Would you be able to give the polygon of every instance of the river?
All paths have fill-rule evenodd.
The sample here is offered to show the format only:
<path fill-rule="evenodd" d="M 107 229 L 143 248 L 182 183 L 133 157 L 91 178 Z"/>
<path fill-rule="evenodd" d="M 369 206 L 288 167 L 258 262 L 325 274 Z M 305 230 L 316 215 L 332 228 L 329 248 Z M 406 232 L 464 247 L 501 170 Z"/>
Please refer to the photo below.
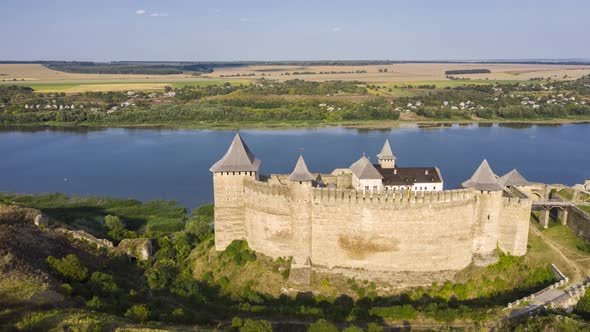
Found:
<path fill-rule="evenodd" d="M 212 177 L 208 168 L 224 154 L 234 135 L 232 131 L 111 128 L 107 129 L 63 130 L 39 128 L 35 129 L 0 129 L 0 192 L 47 193 L 60 192 L 69 194 L 110 196 L 143 200 L 164 199 L 178 201 L 181 205 L 191 208 L 212 201 Z M 350 129 L 337 127 L 287 130 L 242 130 L 241 134 L 253 153 L 262 161 L 261 172 L 265 174 L 290 172 L 302 150 L 311 172 L 330 172 L 336 168 L 347 167 L 364 153 L 374 161 L 385 139 L 389 138 L 399 166 L 436 166 L 440 168 L 447 189 L 455 188 L 472 174 L 483 158 L 487 158 L 495 172 L 500 176 L 516 167 L 529 181 L 574 185 L 590 177 L 590 124 L 542 125 L 512 125 L 484 124 L 458 125 L 436 125 L 431 128 L 411 128 L 378 130 Z"/>

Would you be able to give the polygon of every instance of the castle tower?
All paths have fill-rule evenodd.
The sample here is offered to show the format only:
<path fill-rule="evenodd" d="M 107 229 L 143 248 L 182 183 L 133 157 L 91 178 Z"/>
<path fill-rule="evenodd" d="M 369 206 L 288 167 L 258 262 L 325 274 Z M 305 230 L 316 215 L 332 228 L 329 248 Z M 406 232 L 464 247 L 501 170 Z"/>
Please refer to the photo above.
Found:
<path fill-rule="evenodd" d="M 289 280 L 294 283 L 301 284 L 309 284 L 311 280 L 311 264 L 312 232 L 312 220 L 311 216 L 312 202 L 312 187 L 314 179 L 313 175 L 309 170 L 302 155 L 300 155 L 293 171 L 289 176 L 289 189 L 291 196 L 291 203 L 290 207 L 291 215 L 291 227 L 293 234 L 298 234 L 293 240 L 293 258 Z"/>
<path fill-rule="evenodd" d="M 379 164 L 381 168 L 388 169 L 395 168 L 395 162 L 396 158 L 393 153 L 388 139 L 386 139 L 386 140 L 383 147 L 381 151 L 377 156 Z"/>
<path fill-rule="evenodd" d="M 476 206 L 474 211 L 476 223 L 475 235 L 473 247 L 474 256 L 473 260 L 475 265 L 482 266 L 486 266 L 497 262 L 498 257 L 496 251 L 498 244 L 498 235 L 500 228 L 500 212 L 502 208 L 502 202 L 503 186 L 498 183 L 498 176 L 494 174 L 486 159 L 484 159 L 470 179 L 462 183 L 463 188 L 473 188 L 479 191 L 476 195 Z"/>
<path fill-rule="evenodd" d="M 229 148 L 223 157 L 209 169 L 213 173 L 214 195 L 214 201 L 215 207 L 214 214 L 215 236 L 215 244 L 217 250 L 224 250 L 233 240 L 246 238 L 244 220 L 244 180 L 248 178 L 258 179 L 259 173 L 260 160 L 256 159 L 242 139 L 238 132 L 234 138 Z"/>

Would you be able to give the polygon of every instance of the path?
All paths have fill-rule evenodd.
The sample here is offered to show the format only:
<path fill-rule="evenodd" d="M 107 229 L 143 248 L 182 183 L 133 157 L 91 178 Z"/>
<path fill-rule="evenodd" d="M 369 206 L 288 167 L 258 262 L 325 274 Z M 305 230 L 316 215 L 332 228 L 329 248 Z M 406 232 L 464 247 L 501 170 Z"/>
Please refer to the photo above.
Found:
<path fill-rule="evenodd" d="M 571 283 L 577 283 L 583 280 L 585 276 L 584 269 L 578 265 L 576 261 L 570 259 L 562 250 L 566 250 L 572 252 L 574 251 L 564 247 L 552 240 L 547 238 L 544 234 L 533 225 L 531 225 L 529 229 L 533 231 L 534 234 L 538 236 L 553 250 L 561 256 L 566 263 L 571 267 L 574 273 L 573 275 L 569 276 Z"/>

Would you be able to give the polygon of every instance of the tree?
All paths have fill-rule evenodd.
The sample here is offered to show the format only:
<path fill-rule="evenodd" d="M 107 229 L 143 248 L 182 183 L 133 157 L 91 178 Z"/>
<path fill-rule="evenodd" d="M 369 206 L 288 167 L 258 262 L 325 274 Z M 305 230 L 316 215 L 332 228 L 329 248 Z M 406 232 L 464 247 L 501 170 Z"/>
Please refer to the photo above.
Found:
<path fill-rule="evenodd" d="M 256 320 L 246 319 L 244 322 L 243 326 L 240 328 L 240 332 L 272 332 L 272 326 L 270 322 L 265 320 Z"/>
<path fill-rule="evenodd" d="M 309 326 L 308 331 L 309 332 L 339 332 L 338 328 L 333 324 L 324 319 L 320 319 L 314 323 Z"/>
<path fill-rule="evenodd" d="M 115 294 L 119 292 L 119 288 L 114 279 L 111 275 L 101 272 L 96 272 L 92 273 L 90 280 L 90 287 L 94 294 L 99 294 L 105 296 L 111 295 Z"/>
<path fill-rule="evenodd" d="M 136 322 L 144 323 L 148 321 L 151 314 L 149 307 L 143 304 L 141 305 L 134 305 L 126 311 L 125 316 L 127 318 L 132 320 Z"/>
<path fill-rule="evenodd" d="M 124 230 L 126 225 L 125 224 L 118 216 L 111 215 L 107 215 L 105 218 L 105 223 L 110 230 L 117 231 Z"/>
<path fill-rule="evenodd" d="M 77 256 L 73 254 L 70 254 L 60 259 L 58 259 L 52 256 L 47 257 L 46 261 L 51 268 L 67 280 L 80 282 L 86 280 L 88 273 L 88 269 L 82 265 Z"/>

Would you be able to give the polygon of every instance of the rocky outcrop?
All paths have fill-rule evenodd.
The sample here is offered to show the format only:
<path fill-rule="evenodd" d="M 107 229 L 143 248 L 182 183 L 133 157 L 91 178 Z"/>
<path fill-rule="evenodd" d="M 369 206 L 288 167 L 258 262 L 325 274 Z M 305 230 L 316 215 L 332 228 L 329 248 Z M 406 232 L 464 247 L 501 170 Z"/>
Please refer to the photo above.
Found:
<path fill-rule="evenodd" d="M 40 227 L 47 227 L 49 220 L 47 216 L 43 214 L 40 210 L 31 208 L 23 207 L 17 205 L 9 204 L 0 204 L 0 223 L 22 223 L 33 224 Z"/>
<path fill-rule="evenodd" d="M 145 260 L 149 259 L 152 255 L 153 249 L 151 240 L 146 238 L 139 238 L 135 239 L 123 239 L 119 244 L 117 248 L 124 252 L 129 256 L 133 257 L 140 260 Z"/>
<path fill-rule="evenodd" d="M 99 239 L 90 234 L 89 234 L 84 231 L 77 231 L 69 230 L 62 228 L 56 228 L 55 232 L 61 233 L 79 240 L 82 240 L 94 244 L 99 248 L 111 249 L 114 247 L 111 241 L 104 239 Z"/>

